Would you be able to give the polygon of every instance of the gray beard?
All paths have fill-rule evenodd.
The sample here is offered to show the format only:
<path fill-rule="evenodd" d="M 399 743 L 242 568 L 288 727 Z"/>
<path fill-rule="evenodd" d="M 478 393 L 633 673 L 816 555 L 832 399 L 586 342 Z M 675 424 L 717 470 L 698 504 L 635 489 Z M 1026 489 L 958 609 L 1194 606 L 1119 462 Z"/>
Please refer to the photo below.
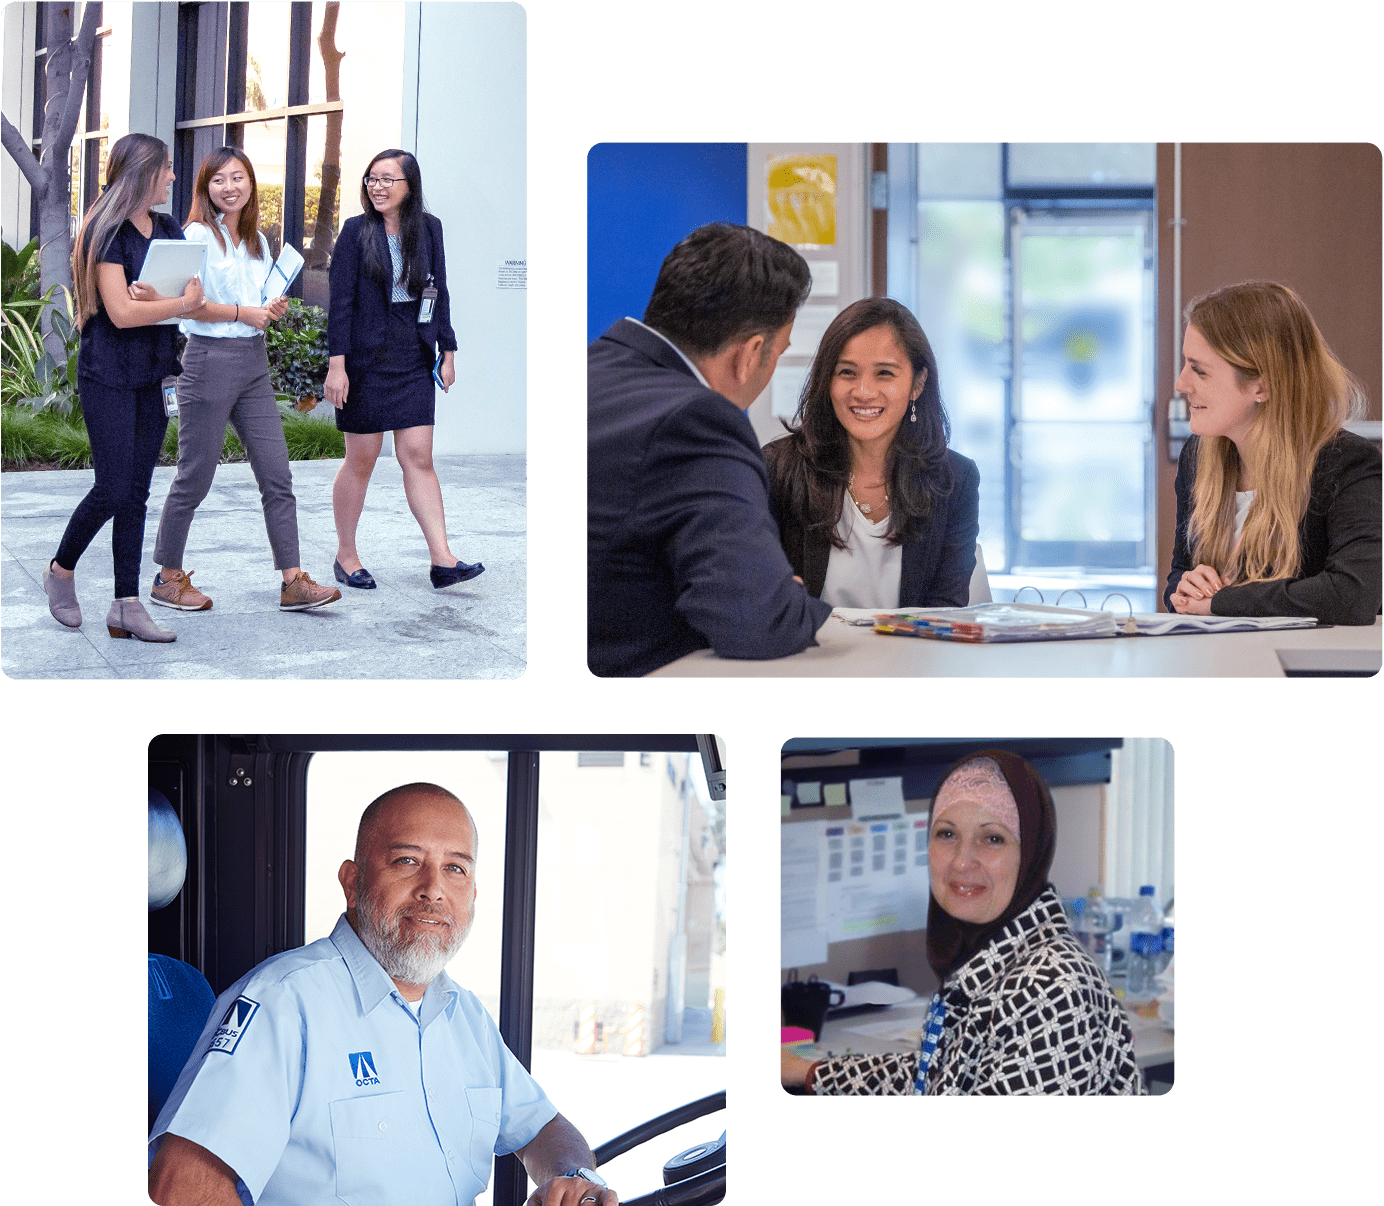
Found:
<path fill-rule="evenodd" d="M 459 928 L 451 914 L 411 905 L 402 911 L 415 914 L 434 912 L 437 917 L 451 925 L 451 929 L 434 936 L 426 934 L 404 936 L 399 911 L 387 918 L 382 913 L 362 877 L 357 886 L 358 937 L 393 981 L 426 986 L 442 971 L 464 943 L 470 928 L 470 918 Z"/>

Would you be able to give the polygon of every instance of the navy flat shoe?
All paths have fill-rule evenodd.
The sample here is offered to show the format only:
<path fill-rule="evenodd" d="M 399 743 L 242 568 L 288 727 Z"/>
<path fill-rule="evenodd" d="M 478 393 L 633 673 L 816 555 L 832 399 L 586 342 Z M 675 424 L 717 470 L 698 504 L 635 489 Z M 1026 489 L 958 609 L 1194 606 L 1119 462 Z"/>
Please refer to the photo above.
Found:
<path fill-rule="evenodd" d="M 482 563 L 468 564 L 458 561 L 454 567 L 431 566 L 430 573 L 431 582 L 434 589 L 441 589 L 473 579 L 485 571 Z"/>
<path fill-rule="evenodd" d="M 350 587 L 361 589 L 375 589 L 377 584 L 371 575 L 366 569 L 362 568 L 348 575 L 338 561 L 334 561 L 334 576 L 337 581 Z"/>

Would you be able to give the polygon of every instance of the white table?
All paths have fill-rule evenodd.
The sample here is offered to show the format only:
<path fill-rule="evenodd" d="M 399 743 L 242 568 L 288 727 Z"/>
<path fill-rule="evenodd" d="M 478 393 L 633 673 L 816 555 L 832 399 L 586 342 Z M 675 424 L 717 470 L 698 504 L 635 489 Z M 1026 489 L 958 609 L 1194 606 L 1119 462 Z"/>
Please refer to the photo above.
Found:
<path fill-rule="evenodd" d="M 919 1046 L 928 999 L 920 997 L 913 1001 L 839 1018 L 828 1017 L 813 1055 L 802 1051 L 804 1058 L 814 1059 L 833 1054 L 881 1054 L 899 1051 L 915 1051 Z M 1136 1062 L 1143 1069 L 1173 1062 L 1174 1032 L 1152 1019 L 1135 1016 L 1130 1018 Z"/>
<path fill-rule="evenodd" d="M 1097 639 L 995 644 L 972 644 L 876 634 L 871 628 L 849 626 L 834 613 L 819 632 L 819 644 L 785 658 L 756 661 L 719 658 L 708 650 L 695 651 L 653 672 L 651 677 L 1122 677 L 1284 677 L 1288 670 L 1345 673 L 1378 673 L 1381 663 L 1381 627 L 1378 618 L 1373 626 L 1148 637 L 1130 636 Z"/>

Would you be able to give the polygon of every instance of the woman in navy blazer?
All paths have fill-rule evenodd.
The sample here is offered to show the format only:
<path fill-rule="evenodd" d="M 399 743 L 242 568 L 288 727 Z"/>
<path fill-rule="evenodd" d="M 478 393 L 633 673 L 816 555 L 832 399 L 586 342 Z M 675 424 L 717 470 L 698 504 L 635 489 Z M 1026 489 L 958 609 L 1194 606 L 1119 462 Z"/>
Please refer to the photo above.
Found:
<path fill-rule="evenodd" d="M 822 337 L 790 434 L 764 448 L 784 552 L 809 592 L 838 607 L 963 606 L 968 602 L 978 528 L 978 469 L 974 462 L 948 449 L 949 425 L 941 401 L 934 355 L 917 320 L 904 306 L 886 297 L 859 300 L 838 315 Z"/>
<path fill-rule="evenodd" d="M 362 565 L 356 547 L 356 531 L 384 431 L 392 431 L 408 504 L 428 543 L 433 587 L 439 589 L 476 577 L 485 567 L 462 563 L 449 549 L 441 488 L 432 464 L 435 382 L 446 392 L 455 381 L 454 356 L 457 344 L 451 325 L 441 222 L 424 209 L 420 174 L 415 157 L 402 149 L 386 149 L 375 156 L 363 176 L 360 196 L 363 213 L 343 223 L 330 266 L 329 364 L 324 393 L 337 410 L 337 425 L 345 436 L 346 457 L 333 485 L 333 502 L 338 538 L 335 578 L 348 586 L 373 590 L 376 581 Z"/>

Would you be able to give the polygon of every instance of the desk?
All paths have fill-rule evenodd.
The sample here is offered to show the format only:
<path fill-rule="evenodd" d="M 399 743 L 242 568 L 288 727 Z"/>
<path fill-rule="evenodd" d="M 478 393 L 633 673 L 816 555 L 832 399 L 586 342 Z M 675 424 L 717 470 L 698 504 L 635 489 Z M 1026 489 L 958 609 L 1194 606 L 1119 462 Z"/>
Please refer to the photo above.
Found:
<path fill-rule="evenodd" d="M 829 1054 L 882 1054 L 898 1051 L 915 1051 L 920 1045 L 922 1027 L 928 1004 L 927 998 L 921 998 L 882 1009 L 839 1018 L 828 1017 L 812 1053 L 805 1049 L 795 1049 L 807 1059 L 821 1058 Z M 1143 1069 L 1173 1062 L 1174 1034 L 1155 1019 L 1131 1015 L 1130 1022 L 1133 1035 L 1136 1063 Z"/>
<path fill-rule="evenodd" d="M 974 644 L 881 635 L 866 627 L 849 626 L 834 613 L 820 631 L 817 645 L 785 658 L 755 661 L 719 658 L 708 650 L 695 651 L 651 673 L 652 677 L 1284 677 L 1286 673 L 1377 673 L 1381 665 L 1381 621 L 1370 626 L 1148 637 L 1129 636 L 1095 639 L 997 644 Z"/>

